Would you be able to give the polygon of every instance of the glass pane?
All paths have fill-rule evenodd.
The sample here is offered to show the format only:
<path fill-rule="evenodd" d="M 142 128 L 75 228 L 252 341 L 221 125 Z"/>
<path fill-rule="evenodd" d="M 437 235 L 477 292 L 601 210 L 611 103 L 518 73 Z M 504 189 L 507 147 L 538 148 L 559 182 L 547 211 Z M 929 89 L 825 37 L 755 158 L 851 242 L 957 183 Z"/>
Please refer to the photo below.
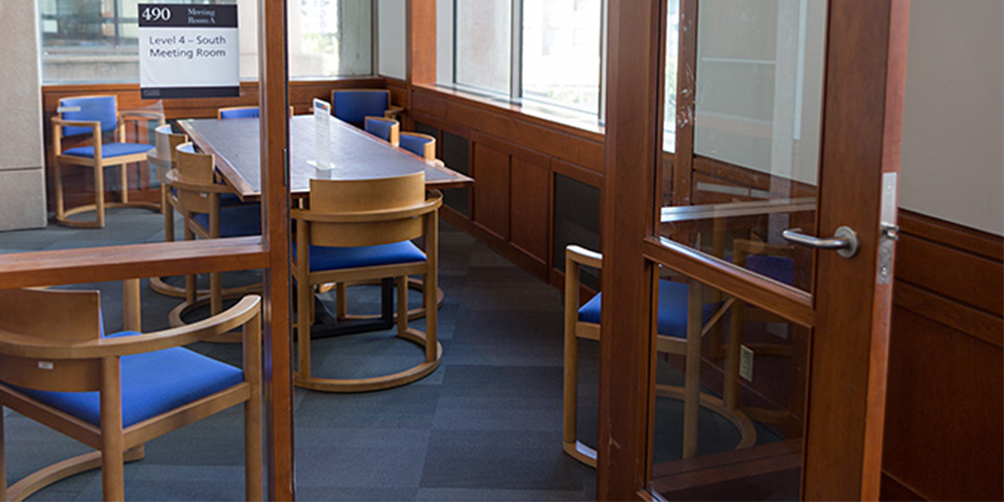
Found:
<path fill-rule="evenodd" d="M 676 109 L 677 87 L 677 74 L 679 50 L 679 0 L 669 0 L 667 7 L 666 56 L 665 69 L 665 98 L 663 144 L 663 149 L 668 152 L 675 152 L 676 136 Z"/>
<path fill-rule="evenodd" d="M 456 5 L 456 30 L 455 34 L 456 50 L 456 83 L 509 95 L 510 87 L 512 16 L 510 0 L 459 0 Z"/>
<path fill-rule="evenodd" d="M 674 174 L 690 179 L 690 194 L 673 194 L 676 202 L 689 197 L 691 207 L 663 207 L 661 235 L 734 263 L 733 242 L 741 238 L 773 246 L 785 246 L 780 232 L 789 228 L 801 228 L 803 232 L 813 234 L 821 120 L 826 4 L 824 0 L 804 0 L 797 2 L 749 0 L 710 0 L 699 3 L 697 38 L 695 112 L 694 129 L 694 158 L 676 160 Z M 794 273 L 791 279 L 772 278 L 809 291 L 812 252 L 794 252 Z M 692 171 L 682 173 L 679 165 L 689 165 L 692 159 Z M 663 184 L 667 193 L 673 185 L 668 177 Z"/>
<path fill-rule="evenodd" d="M 139 80 L 138 59 L 138 4 L 145 0 L 39 0 L 42 72 L 45 83 L 100 82 L 135 82 Z M 314 0 L 293 0 L 288 3 L 288 35 L 290 76 L 294 78 L 372 75 L 372 8 L 370 0 L 340 0 L 333 2 Z M 257 39 L 257 0 L 178 0 L 170 3 L 185 4 L 238 4 L 240 56 L 241 79 L 258 80 Z"/>
<path fill-rule="evenodd" d="M 602 0 L 524 0 L 523 6 L 522 71 L 522 85 L 523 97 L 547 102 L 594 113 L 599 111 L 600 54 Z"/>
<path fill-rule="evenodd" d="M 662 277 L 658 286 L 659 321 L 658 351 L 655 357 L 653 464 L 650 491 L 665 500 L 794 500 L 799 497 L 801 462 L 800 454 L 806 385 L 805 370 L 809 331 L 750 304 L 743 303 L 712 288 L 677 277 Z M 776 256 L 762 250 L 747 258 Z M 688 324 L 688 316 L 699 320 L 696 326 Z M 700 346 L 687 355 L 690 343 Z"/>
<path fill-rule="evenodd" d="M 372 74 L 372 6 L 370 0 L 340 0 L 336 3 L 316 0 L 296 0 L 288 3 L 288 17 L 289 73 L 291 78 L 329 77 L 334 76 L 359 76 Z"/>

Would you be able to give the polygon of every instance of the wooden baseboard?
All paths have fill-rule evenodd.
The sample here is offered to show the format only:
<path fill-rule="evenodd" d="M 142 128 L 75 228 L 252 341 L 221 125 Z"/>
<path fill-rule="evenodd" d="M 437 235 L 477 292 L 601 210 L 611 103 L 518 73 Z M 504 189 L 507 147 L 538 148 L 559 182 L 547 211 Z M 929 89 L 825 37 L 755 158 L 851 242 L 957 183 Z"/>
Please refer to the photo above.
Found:
<path fill-rule="evenodd" d="M 880 500 L 885 501 L 914 501 L 927 500 L 894 477 L 883 471 L 881 479 L 880 492 Z"/>

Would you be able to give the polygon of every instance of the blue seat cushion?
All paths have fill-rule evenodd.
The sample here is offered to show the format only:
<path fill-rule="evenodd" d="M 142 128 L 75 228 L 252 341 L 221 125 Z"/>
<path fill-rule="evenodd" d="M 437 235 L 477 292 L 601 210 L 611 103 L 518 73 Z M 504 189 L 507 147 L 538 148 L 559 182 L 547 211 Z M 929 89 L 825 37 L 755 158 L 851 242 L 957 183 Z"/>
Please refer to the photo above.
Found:
<path fill-rule="evenodd" d="M 115 96 L 87 96 L 76 98 L 64 98 L 59 101 L 60 108 L 77 109 L 76 111 L 66 111 L 61 114 L 61 118 L 68 121 L 99 121 L 101 131 L 107 132 L 117 129 L 117 108 Z M 93 134 L 92 127 L 64 126 L 63 131 L 63 136 L 68 137 L 83 134 Z"/>
<path fill-rule="evenodd" d="M 393 126 L 392 122 L 381 120 L 369 120 L 364 122 L 364 128 L 367 132 L 384 140 L 385 141 L 390 141 L 391 133 Z"/>
<path fill-rule="evenodd" d="M 688 298 L 689 288 L 687 284 L 664 280 L 659 281 L 658 334 L 680 338 L 686 338 Z M 579 321 L 599 324 L 601 316 L 601 292 L 591 299 L 579 309 Z M 717 309 L 721 303 L 704 304 L 702 311 L 703 319 L 706 323 Z"/>
<path fill-rule="evenodd" d="M 257 118 L 260 116 L 260 112 L 258 108 L 239 108 L 241 109 L 220 110 L 220 119 L 252 118 Z"/>
<path fill-rule="evenodd" d="M 147 152 L 153 148 L 150 144 L 123 143 L 109 143 L 102 145 L 102 158 L 109 158 L 130 155 Z M 81 157 L 90 158 L 94 157 L 94 146 L 85 146 L 68 149 L 63 151 L 63 155 L 67 155 Z"/>
<path fill-rule="evenodd" d="M 242 370 L 184 348 L 177 347 L 149 353 L 124 356 L 120 359 L 123 427 L 128 427 L 158 415 L 238 384 L 244 379 Z M 64 392 L 42 391 L 15 387 L 21 392 L 37 400 L 96 426 L 100 426 L 100 400 L 98 392 Z M 108 336 L 113 337 L 139 335 L 135 332 L 122 332 Z"/>
<path fill-rule="evenodd" d="M 221 196 L 220 223 L 220 237 L 235 237 L 261 235 L 261 208 L 259 203 L 223 206 Z M 204 213 L 197 213 L 194 217 L 195 221 L 207 229 L 210 227 L 209 215 Z"/>
<path fill-rule="evenodd" d="M 318 271 L 365 267 L 406 263 L 426 261 L 426 256 L 423 251 L 409 241 L 402 242 L 375 246 L 353 247 L 346 247 L 310 246 L 309 253 L 310 271 Z M 294 244 L 292 251 L 294 260 L 298 252 Z"/>

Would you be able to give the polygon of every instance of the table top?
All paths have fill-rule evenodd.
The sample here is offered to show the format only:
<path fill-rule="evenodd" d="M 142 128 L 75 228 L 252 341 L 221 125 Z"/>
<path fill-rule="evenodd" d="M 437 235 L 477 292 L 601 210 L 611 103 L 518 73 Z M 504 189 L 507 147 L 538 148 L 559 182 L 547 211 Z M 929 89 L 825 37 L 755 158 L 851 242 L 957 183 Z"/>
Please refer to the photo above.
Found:
<path fill-rule="evenodd" d="M 331 117 L 330 129 L 331 145 L 330 159 L 335 168 L 322 173 L 309 162 L 314 158 L 315 119 L 313 115 L 301 115 L 290 118 L 290 188 L 293 196 L 305 196 L 309 194 L 309 180 L 313 178 L 334 179 L 371 179 L 404 175 L 424 170 L 426 174 L 426 185 L 431 188 L 449 188 L 470 185 L 474 180 L 435 162 L 429 161 L 388 143 L 336 118 Z M 254 200 L 261 197 L 260 142 L 258 118 L 222 119 L 190 119 L 177 122 L 201 150 L 214 155 L 217 168 L 226 182 L 235 190 L 242 200 Z"/>

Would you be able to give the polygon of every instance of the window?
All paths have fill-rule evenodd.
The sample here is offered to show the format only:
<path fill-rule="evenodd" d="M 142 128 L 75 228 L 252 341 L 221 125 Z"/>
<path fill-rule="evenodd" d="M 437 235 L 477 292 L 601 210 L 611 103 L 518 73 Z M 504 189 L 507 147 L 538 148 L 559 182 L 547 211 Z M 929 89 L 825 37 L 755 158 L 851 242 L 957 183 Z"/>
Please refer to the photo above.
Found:
<path fill-rule="evenodd" d="M 453 74 L 441 76 L 442 83 L 524 104 L 535 103 L 599 116 L 601 107 L 602 63 L 601 59 L 604 0 L 456 0 L 454 5 L 446 5 L 454 14 L 451 19 L 440 19 L 453 25 L 439 27 L 453 32 Z M 440 0 L 439 6 L 454 2 Z"/>
<path fill-rule="evenodd" d="M 39 0 L 43 82 L 49 83 L 102 82 L 135 82 L 139 80 L 138 57 L 138 4 L 147 0 Z M 288 4 L 288 35 L 290 78 L 306 78 L 369 75 L 373 74 L 372 37 L 372 0 L 290 0 Z M 257 80 L 257 0 L 236 0 L 239 14 L 240 58 L 240 74 L 242 79 Z M 231 4 L 235 0 L 172 0 L 182 4 Z"/>

